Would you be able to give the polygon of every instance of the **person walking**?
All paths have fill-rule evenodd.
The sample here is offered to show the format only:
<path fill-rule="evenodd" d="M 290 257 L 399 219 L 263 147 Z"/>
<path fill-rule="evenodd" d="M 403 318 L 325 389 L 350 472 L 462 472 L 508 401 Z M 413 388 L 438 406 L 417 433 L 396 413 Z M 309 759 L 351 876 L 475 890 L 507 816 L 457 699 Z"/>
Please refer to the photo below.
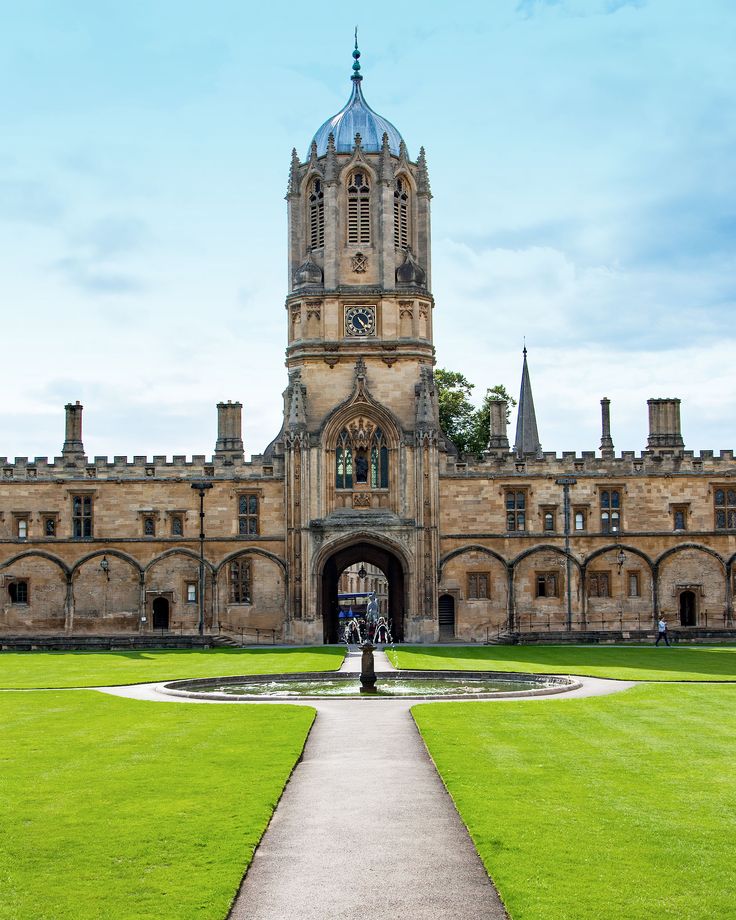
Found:
<path fill-rule="evenodd" d="M 667 622 L 663 615 L 658 622 L 658 635 L 654 646 L 658 646 L 661 640 L 664 639 L 665 645 L 670 646 L 667 630 Z"/>

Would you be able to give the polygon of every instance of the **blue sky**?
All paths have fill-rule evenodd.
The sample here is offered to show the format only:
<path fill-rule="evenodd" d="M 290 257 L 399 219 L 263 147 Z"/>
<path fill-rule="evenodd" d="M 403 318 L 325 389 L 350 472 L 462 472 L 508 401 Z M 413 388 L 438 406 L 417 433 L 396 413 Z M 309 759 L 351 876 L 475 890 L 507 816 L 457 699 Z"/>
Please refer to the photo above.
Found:
<path fill-rule="evenodd" d="M 600 441 L 600 397 L 609 396 L 616 449 L 641 450 L 647 441 L 647 397 L 680 396 L 685 446 L 698 450 L 736 447 L 736 62 L 736 6 L 728 0 L 496 0 L 484 3 L 387 3 L 377 0 L 359 21 L 365 95 L 371 106 L 398 126 L 413 157 L 425 145 L 433 191 L 433 278 L 438 365 L 465 372 L 479 394 L 498 382 L 517 392 L 526 337 L 541 440 L 545 450 L 596 449 Z M 246 454 L 260 452 L 278 430 L 285 371 L 286 218 L 283 199 L 292 145 L 304 156 L 313 133 L 348 97 L 355 9 L 286 3 L 257 7 L 236 2 L 45 2 L 3 3 L 0 63 L 0 307 L 4 394 L 0 409 L 0 455 L 55 455 L 62 448 L 64 403 L 78 399 L 85 405 L 84 440 L 89 455 L 211 453 L 216 437 L 216 401 L 242 400 Z"/>

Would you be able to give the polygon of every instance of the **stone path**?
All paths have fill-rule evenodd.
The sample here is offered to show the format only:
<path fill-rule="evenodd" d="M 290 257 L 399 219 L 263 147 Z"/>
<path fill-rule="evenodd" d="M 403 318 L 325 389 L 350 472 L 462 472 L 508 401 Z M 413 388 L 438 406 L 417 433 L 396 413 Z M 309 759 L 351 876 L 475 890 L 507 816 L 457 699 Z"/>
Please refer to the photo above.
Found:
<path fill-rule="evenodd" d="M 254 857 L 231 912 L 229 920 L 386 920 L 405 917 L 415 920 L 506 920 L 507 914 L 428 755 L 409 711 L 416 701 L 373 699 L 308 701 L 318 714 L 305 749 Z M 581 677 L 582 687 L 568 694 L 524 700 L 532 706 L 550 698 L 558 700 L 617 692 L 634 684 Z M 151 684 L 99 690 L 140 699 L 187 703 L 195 700 L 161 696 Z M 354 672 L 360 670 L 360 651 L 347 656 L 341 671 Z M 375 655 L 377 672 L 393 669 L 383 653 Z M 489 706 L 518 701 L 486 701 Z M 220 706 L 217 701 L 195 701 Z"/>
<path fill-rule="evenodd" d="M 464 827 L 427 754 L 409 711 L 410 702 L 355 700 L 317 703 L 318 716 L 298 765 L 256 853 L 231 914 L 232 920 L 336 920 L 406 918 L 414 920 L 494 920 L 507 916 Z"/>

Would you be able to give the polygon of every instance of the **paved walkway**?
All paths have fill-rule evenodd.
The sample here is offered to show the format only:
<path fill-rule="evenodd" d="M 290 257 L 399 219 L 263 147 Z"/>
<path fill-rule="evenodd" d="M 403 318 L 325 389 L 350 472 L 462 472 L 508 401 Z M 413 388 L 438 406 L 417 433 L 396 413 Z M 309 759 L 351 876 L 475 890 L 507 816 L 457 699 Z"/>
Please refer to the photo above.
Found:
<path fill-rule="evenodd" d="M 438 775 L 409 713 L 416 701 L 373 699 L 308 701 L 319 713 L 299 762 L 259 846 L 230 915 L 231 920 L 383 920 L 405 917 L 415 920 L 504 920 L 508 916 Z M 633 683 L 580 677 L 581 688 L 560 696 L 526 698 L 527 704 L 612 693 L 631 687 Z M 113 694 L 149 700 L 216 705 L 223 703 L 161 696 L 152 684 L 101 689 Z M 341 670 L 355 673 L 361 668 L 359 651 L 348 656 Z M 383 653 L 376 655 L 376 671 L 393 670 Z M 490 706 L 519 700 L 487 700 Z"/>
<path fill-rule="evenodd" d="M 401 917 L 423 920 L 496 920 L 507 916 L 467 833 L 427 754 L 409 711 L 411 703 L 355 700 L 317 703 L 318 715 L 302 757 L 255 855 L 231 915 L 234 920 L 386 920 Z"/>

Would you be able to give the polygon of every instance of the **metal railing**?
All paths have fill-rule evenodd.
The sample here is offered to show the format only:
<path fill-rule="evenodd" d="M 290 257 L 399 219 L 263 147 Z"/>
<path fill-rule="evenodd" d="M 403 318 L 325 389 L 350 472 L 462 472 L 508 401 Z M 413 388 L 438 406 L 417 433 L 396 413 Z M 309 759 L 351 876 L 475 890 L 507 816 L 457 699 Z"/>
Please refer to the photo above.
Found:
<path fill-rule="evenodd" d="M 241 645 L 260 644 L 265 644 L 276 645 L 277 639 L 280 638 L 280 630 L 273 628 L 249 627 L 224 627 L 219 623 L 217 629 L 217 634 L 228 636 L 232 638 L 239 639 Z M 255 637 L 255 641 L 250 641 Z M 262 643 L 262 637 L 265 641 Z"/>
<path fill-rule="evenodd" d="M 547 612 L 546 615 L 517 611 L 513 628 L 509 629 L 508 624 L 485 624 L 485 643 L 500 640 L 506 636 L 528 633 L 538 633 L 574 635 L 575 633 L 596 632 L 627 632 L 650 633 L 656 631 L 656 622 L 652 615 L 640 612 L 634 613 L 617 612 L 588 613 L 585 617 L 571 617 L 570 628 L 563 617 Z M 680 623 L 679 615 L 671 614 L 666 611 L 662 613 L 668 620 L 670 630 L 683 631 L 705 629 L 732 629 L 736 628 L 727 612 L 715 612 L 704 609 L 698 614 L 696 622 L 687 626 Z"/>

